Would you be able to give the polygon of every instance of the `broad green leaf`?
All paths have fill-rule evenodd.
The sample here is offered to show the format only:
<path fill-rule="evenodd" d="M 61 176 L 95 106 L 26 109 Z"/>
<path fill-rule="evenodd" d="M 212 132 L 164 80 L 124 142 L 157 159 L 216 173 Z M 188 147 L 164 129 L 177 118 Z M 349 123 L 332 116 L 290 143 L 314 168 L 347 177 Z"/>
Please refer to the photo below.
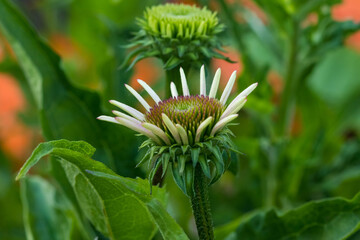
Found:
<path fill-rule="evenodd" d="M 0 29 L 4 34 L 10 43 L 17 57 L 18 61 L 26 76 L 38 109 L 44 135 L 47 140 L 61 139 L 62 138 L 73 140 L 84 140 L 95 146 L 97 150 L 95 154 L 97 160 L 101 161 L 114 169 L 117 164 L 116 169 L 123 174 L 128 175 L 134 175 L 140 170 L 134 170 L 134 164 L 131 160 L 136 153 L 136 144 L 126 145 L 128 144 L 120 145 L 117 142 L 129 133 L 114 125 L 103 123 L 97 120 L 96 117 L 102 114 L 100 107 L 100 100 L 98 94 L 72 86 L 60 66 L 60 59 L 39 37 L 33 28 L 31 28 L 27 21 L 8 0 L 0 0 Z M 132 134 L 128 142 L 133 144 L 135 139 Z"/>
<path fill-rule="evenodd" d="M 360 83 L 359 79 L 360 73 L 360 54 L 357 53 L 349 49 L 341 48 L 328 54 L 323 61 L 318 64 L 313 73 L 308 80 L 308 83 L 311 89 L 316 93 L 326 102 L 331 105 L 340 106 L 348 101 L 357 94 L 360 94 Z"/>
<path fill-rule="evenodd" d="M 360 193 L 351 200 L 341 198 L 335 198 L 318 201 L 313 201 L 283 214 L 278 214 L 273 210 L 263 213 L 257 214 L 248 221 L 241 224 L 237 229 L 235 239 L 273 240 L 274 239 L 319 239 L 334 240 L 345 239 L 349 237 L 354 233 L 360 229 Z"/>
<path fill-rule="evenodd" d="M 90 237 L 83 229 L 74 209 L 69 201 L 48 182 L 38 177 L 28 177 L 21 180 L 21 196 L 24 208 L 23 216 L 27 239 L 42 240 L 87 239 L 92 238 L 95 236 Z"/>
<path fill-rule="evenodd" d="M 121 177 L 100 172 L 89 172 L 96 176 L 104 178 L 111 179 L 127 185 L 130 189 L 136 192 L 138 197 L 143 201 L 144 201 L 154 219 L 156 224 L 164 239 L 175 239 L 173 240 L 189 239 L 180 227 L 172 217 L 167 213 L 165 209 L 161 204 L 161 202 L 156 199 L 152 198 L 148 195 L 148 189 L 149 185 L 148 181 L 137 179 L 143 183 L 140 185 Z"/>
<path fill-rule="evenodd" d="M 169 216 L 164 207 L 165 198 L 166 198 L 164 190 L 153 186 L 153 192 L 150 196 L 149 184 L 146 180 L 125 178 L 117 175 L 100 162 L 95 161 L 90 158 L 95 149 L 85 142 L 81 141 L 77 141 L 73 142 L 65 140 L 59 140 L 40 144 L 33 153 L 21 169 L 17 177 L 18 178 L 24 177 L 31 167 L 39 161 L 42 157 L 50 154 L 51 156 L 58 157 L 61 164 L 73 189 L 82 210 L 87 217 L 100 232 L 112 239 L 152 239 L 158 227 L 165 239 L 187 239 L 187 237 L 173 219 Z"/>

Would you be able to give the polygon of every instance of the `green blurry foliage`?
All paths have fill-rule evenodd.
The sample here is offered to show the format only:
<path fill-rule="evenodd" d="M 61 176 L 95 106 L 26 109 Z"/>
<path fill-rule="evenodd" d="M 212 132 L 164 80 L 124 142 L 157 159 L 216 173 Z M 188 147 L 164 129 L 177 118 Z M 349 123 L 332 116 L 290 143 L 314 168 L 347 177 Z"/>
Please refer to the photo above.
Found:
<path fill-rule="evenodd" d="M 252 10 L 237 2 L 231 5 L 224 0 L 217 0 L 220 20 L 225 24 L 224 42 L 238 50 L 244 69 L 238 80 L 238 90 L 251 83 L 258 81 L 259 86 L 249 99 L 244 111 L 240 115 L 240 125 L 231 127 L 237 137 L 233 140 L 243 154 L 232 170 L 237 167 L 237 174 L 229 172 L 211 188 L 211 199 L 217 239 L 357 239 L 359 235 L 359 213 L 360 115 L 359 54 L 343 45 L 347 37 L 360 29 L 360 25 L 350 21 L 338 22 L 332 19 L 331 8 L 341 0 L 270 0 L 253 0 L 266 15 L 265 21 Z M 93 157 L 108 166 L 90 159 L 93 148 L 85 143 L 63 141 L 43 143 L 33 153 L 38 158 L 28 161 L 35 164 L 43 155 L 52 154 L 53 176 L 57 181 L 31 177 L 21 181 L 22 197 L 24 209 L 26 233 L 36 235 L 43 231 L 44 238 L 61 229 L 53 228 L 61 221 L 70 228 L 54 234 L 60 237 L 71 235 L 77 239 L 96 235 L 101 238 L 124 239 L 123 232 L 129 238 L 186 239 L 195 235 L 188 203 L 172 181 L 166 180 L 166 188 L 156 189 L 154 196 L 148 196 L 148 181 L 121 177 L 144 176 L 144 172 L 134 168 L 138 158 L 138 145 L 132 132 L 113 125 L 96 121 L 95 117 L 108 111 L 104 99 L 115 99 L 129 103 L 134 100 L 124 91 L 123 84 L 128 82 L 134 72 L 117 69 L 128 54 L 124 47 L 135 28 L 135 18 L 141 15 L 146 5 L 158 4 L 162 1 L 93 1 L 41 1 L 38 8 L 43 20 L 37 27 L 44 37 L 62 31 L 86 53 L 87 69 L 83 70 L 71 60 L 61 61 L 44 43 L 17 10 L 6 0 L 0 0 L 0 29 L 12 46 L 27 80 L 23 87 L 29 99 L 36 106 L 46 140 L 84 140 L 97 149 Z M 0 178 L 0 212 L 12 217 L 0 218 L 0 239 L 23 239 L 25 234 L 21 224 L 18 187 L 14 186 L 9 168 L 1 158 Z M 269 82 L 269 74 L 275 72 L 280 76 L 283 87 L 282 95 L 278 96 Z M 0 64 L 0 69 L 16 74 L 20 80 L 19 68 L 12 60 Z M 169 212 L 174 216 L 181 226 L 167 213 L 165 190 L 170 194 Z M 130 223 L 136 219 L 143 219 L 141 227 L 134 230 Z M 199 5 L 211 6 L 208 0 L 198 0 Z M 40 203 L 47 211 L 28 211 L 38 209 Z M 98 92 L 86 89 L 90 86 L 97 87 Z M 317 17 L 315 21 L 309 21 L 309 14 Z M 40 197 L 42 201 L 34 201 Z"/>
<path fill-rule="evenodd" d="M 25 234 L 22 217 L 22 209 L 19 194 L 19 189 L 18 185 L 14 181 L 14 177 L 11 170 L 11 164 L 10 159 L 6 157 L 2 150 L 0 150 L 0 214 L 0 239 L 19 240 L 24 239 Z"/>
<path fill-rule="evenodd" d="M 53 186 L 45 180 L 39 177 L 31 177 L 21 180 L 21 196 L 24 209 L 23 211 L 24 219 L 24 224 L 26 231 L 26 239 L 37 239 L 41 240 L 50 239 L 58 240 L 69 239 L 87 239 L 91 237 L 89 233 L 82 227 L 82 224 L 74 208 L 61 192 L 60 192 Z"/>

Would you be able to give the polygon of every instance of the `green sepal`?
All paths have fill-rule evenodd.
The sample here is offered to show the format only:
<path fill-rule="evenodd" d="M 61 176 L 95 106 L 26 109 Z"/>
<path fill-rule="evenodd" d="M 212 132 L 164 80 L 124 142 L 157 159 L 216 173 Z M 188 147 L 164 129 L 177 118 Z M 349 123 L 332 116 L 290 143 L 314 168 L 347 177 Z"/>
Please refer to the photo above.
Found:
<path fill-rule="evenodd" d="M 128 70 L 129 70 L 138 62 L 143 59 L 150 57 L 154 57 L 160 54 L 160 51 L 156 49 L 148 51 L 145 52 L 141 52 L 139 55 L 138 54 L 127 69 Z"/>
<path fill-rule="evenodd" d="M 186 191 L 187 195 L 191 196 L 194 192 L 194 172 L 195 172 L 193 167 L 192 164 L 186 164 L 185 169 L 185 174 L 184 178 L 185 178 Z"/>
<path fill-rule="evenodd" d="M 128 54 L 124 61 L 123 62 L 120 66 L 120 68 L 124 68 L 125 66 L 129 64 L 131 59 L 142 52 L 145 52 L 147 48 L 146 46 L 141 46 L 143 47 L 139 47 L 135 49 L 129 53 Z"/>
<path fill-rule="evenodd" d="M 162 50 L 162 54 L 166 55 L 170 54 L 175 50 L 172 48 L 168 47 L 163 49 Z"/>
<path fill-rule="evenodd" d="M 179 174 L 182 175 L 183 175 L 184 169 L 185 169 L 186 157 L 185 155 L 180 155 L 179 159 L 178 157 L 179 167 Z"/>
<path fill-rule="evenodd" d="M 177 46 L 178 54 L 179 58 L 182 58 L 183 57 L 186 50 L 186 46 L 182 45 L 178 45 L 180 46 Z"/>
<path fill-rule="evenodd" d="M 170 154 L 168 153 L 164 153 L 162 157 L 162 165 L 163 169 L 162 174 L 162 178 L 163 178 L 167 170 L 168 165 L 170 158 Z"/>
<path fill-rule="evenodd" d="M 145 153 L 144 157 L 139 161 L 139 162 L 136 166 L 136 168 L 141 166 L 142 165 L 149 159 L 150 153 L 151 152 L 150 149 Z"/>
<path fill-rule="evenodd" d="M 188 145 L 183 146 L 185 145 L 181 146 L 182 152 L 184 155 L 185 155 L 190 146 Z"/>
<path fill-rule="evenodd" d="M 162 162 L 160 158 L 157 158 L 156 164 L 155 165 L 151 170 L 149 174 L 149 178 L 150 190 L 150 194 L 152 194 L 153 179 L 156 173 L 161 165 Z"/>
<path fill-rule="evenodd" d="M 200 152 L 200 148 L 195 148 L 191 149 L 191 156 L 193 164 L 194 169 L 195 168 L 197 164 L 199 157 Z"/>
<path fill-rule="evenodd" d="M 169 153 L 170 151 L 170 156 L 173 162 L 176 162 L 176 152 L 178 149 L 177 148 L 172 146 L 173 147 L 170 147 Z"/>
<path fill-rule="evenodd" d="M 215 183 L 222 175 L 223 174 L 225 169 L 224 168 L 224 163 L 222 158 L 217 159 L 219 158 L 216 158 L 216 157 L 212 159 L 212 161 L 215 166 L 215 175 L 211 181 L 211 184 Z"/>
<path fill-rule="evenodd" d="M 153 165 L 154 164 L 150 164 L 153 162 L 155 153 L 156 153 L 157 148 L 158 147 L 154 146 L 150 148 L 150 153 L 148 167 L 149 169 L 151 165 L 152 167 Z"/>
<path fill-rule="evenodd" d="M 163 146 L 161 147 L 160 148 L 160 149 L 158 153 L 158 154 L 162 154 L 165 150 L 169 148 L 168 146 Z"/>
<path fill-rule="evenodd" d="M 200 155 L 199 158 L 199 162 L 202 169 L 206 177 L 209 177 L 207 178 L 211 179 L 211 174 L 209 165 L 207 161 L 207 160 L 204 155 Z"/>
<path fill-rule="evenodd" d="M 177 164 L 173 162 L 172 164 L 171 162 L 172 168 L 173 177 L 175 182 L 184 193 L 186 194 L 186 187 L 184 181 L 184 180 L 180 175 L 178 169 Z"/>
<path fill-rule="evenodd" d="M 151 139 L 149 139 L 145 140 L 140 146 L 139 149 L 141 149 L 147 146 L 152 144 L 153 143 Z"/>
<path fill-rule="evenodd" d="M 184 61 L 174 56 L 171 56 L 166 62 L 164 66 L 164 67 L 166 70 L 170 70 L 181 64 Z"/>

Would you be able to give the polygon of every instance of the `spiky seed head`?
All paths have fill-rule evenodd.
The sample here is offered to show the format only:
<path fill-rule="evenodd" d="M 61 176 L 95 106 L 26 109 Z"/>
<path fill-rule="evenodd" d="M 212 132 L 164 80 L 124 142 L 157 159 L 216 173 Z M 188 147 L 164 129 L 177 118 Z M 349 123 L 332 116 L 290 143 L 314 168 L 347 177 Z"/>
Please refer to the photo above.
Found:
<path fill-rule="evenodd" d="M 166 126 L 163 121 L 162 114 L 166 114 L 174 124 L 178 124 L 182 126 L 188 135 L 192 137 L 189 142 L 195 142 L 195 137 L 196 131 L 202 122 L 209 117 L 213 118 L 215 123 L 218 121 L 225 109 L 225 108 L 218 100 L 214 98 L 210 98 L 206 96 L 194 95 L 196 96 L 180 96 L 176 98 L 171 98 L 161 102 L 158 104 L 152 107 L 150 111 L 146 113 L 145 120 L 159 127 L 164 131 L 168 133 L 168 130 Z"/>

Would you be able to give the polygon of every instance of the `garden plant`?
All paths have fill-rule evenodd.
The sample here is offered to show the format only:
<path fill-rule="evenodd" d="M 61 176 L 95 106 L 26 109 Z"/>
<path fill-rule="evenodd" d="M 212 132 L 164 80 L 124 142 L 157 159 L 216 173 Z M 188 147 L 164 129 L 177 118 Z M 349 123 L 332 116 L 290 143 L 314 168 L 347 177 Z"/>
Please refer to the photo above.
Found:
<path fill-rule="evenodd" d="M 292 239 L 360 239 L 360 54 L 347 45 L 348 37 L 360 30 L 360 24 L 350 20 L 342 21 L 334 19 L 334 8 L 341 4 L 341 0 L 267 0 L 237 1 L 215 0 L 179 1 L 43 0 L 38 10 L 43 19 L 40 23 L 21 1 L 0 0 L 0 43 L 6 43 L 5 57 L 0 62 L 0 72 L 6 72 L 16 78 L 27 101 L 27 110 L 21 114 L 25 125 L 40 132 L 41 138 L 26 161 L 12 174 L 10 159 L 2 148 L 0 152 L 0 226 L 0 239 L 68 240 L 75 239 L 198 239 L 202 240 L 225 239 L 265 240 Z M 58 31 L 79 46 L 70 49 L 71 58 L 63 55 L 51 41 L 51 34 Z M 80 58 L 72 56 L 77 51 Z"/>

